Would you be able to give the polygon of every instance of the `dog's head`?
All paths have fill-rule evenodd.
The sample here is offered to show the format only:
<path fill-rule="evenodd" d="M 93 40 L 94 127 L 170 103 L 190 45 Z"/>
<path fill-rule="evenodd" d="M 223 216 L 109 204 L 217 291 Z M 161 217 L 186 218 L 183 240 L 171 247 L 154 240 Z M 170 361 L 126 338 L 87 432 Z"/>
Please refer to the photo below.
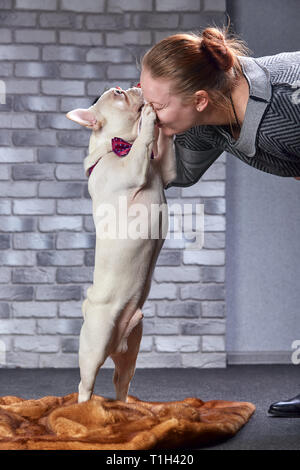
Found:
<path fill-rule="evenodd" d="M 67 113 L 66 117 L 96 132 L 100 132 L 109 135 L 118 133 L 125 134 L 131 134 L 133 127 L 138 128 L 134 126 L 138 121 L 140 117 L 142 108 L 144 104 L 144 99 L 142 93 L 141 88 L 137 87 L 133 87 L 125 91 L 119 87 L 115 87 L 106 91 L 95 101 L 93 105 L 86 109 L 81 108 L 75 109 Z"/>

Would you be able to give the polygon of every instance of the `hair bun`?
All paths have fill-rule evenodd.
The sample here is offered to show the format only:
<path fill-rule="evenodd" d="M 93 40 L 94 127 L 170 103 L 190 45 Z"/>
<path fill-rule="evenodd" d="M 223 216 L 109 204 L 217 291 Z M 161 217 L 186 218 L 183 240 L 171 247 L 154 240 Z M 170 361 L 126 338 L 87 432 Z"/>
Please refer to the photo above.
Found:
<path fill-rule="evenodd" d="M 200 45 L 200 49 L 204 52 L 208 54 L 218 68 L 222 70 L 227 71 L 233 66 L 234 62 L 234 57 L 230 49 L 226 43 L 226 38 L 224 34 L 219 29 L 215 28 L 206 28 L 202 33 L 202 39 Z"/>

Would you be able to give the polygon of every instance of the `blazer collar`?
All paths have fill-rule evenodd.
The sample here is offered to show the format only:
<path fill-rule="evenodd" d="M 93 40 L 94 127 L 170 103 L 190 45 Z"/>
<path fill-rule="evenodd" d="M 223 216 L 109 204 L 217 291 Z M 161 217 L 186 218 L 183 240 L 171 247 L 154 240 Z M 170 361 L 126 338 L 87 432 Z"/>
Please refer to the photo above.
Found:
<path fill-rule="evenodd" d="M 253 58 L 245 56 L 238 56 L 244 74 L 249 86 L 249 97 L 241 130 L 238 140 L 236 142 L 224 129 L 216 127 L 218 131 L 225 136 L 233 150 L 237 150 L 249 157 L 255 156 L 256 152 L 256 137 L 259 125 L 272 96 L 272 89 L 269 70 L 262 66 Z"/>

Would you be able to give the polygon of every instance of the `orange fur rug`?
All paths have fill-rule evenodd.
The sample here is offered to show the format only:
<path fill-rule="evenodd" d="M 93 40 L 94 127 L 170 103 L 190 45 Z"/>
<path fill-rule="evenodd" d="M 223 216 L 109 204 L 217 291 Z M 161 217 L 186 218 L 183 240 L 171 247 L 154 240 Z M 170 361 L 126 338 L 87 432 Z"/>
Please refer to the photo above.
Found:
<path fill-rule="evenodd" d="M 187 398 L 181 401 L 167 402 L 143 402 L 132 396 L 128 396 L 128 404 L 94 395 L 90 401 L 77 404 L 77 392 L 63 397 L 48 396 L 35 400 L 26 400 L 18 397 L 8 396 L 0 398 L 0 450 L 12 450 L 124 450 L 165 449 L 210 445 L 234 436 L 249 419 L 256 409 L 252 403 L 215 400 L 204 402 L 196 398 Z"/>

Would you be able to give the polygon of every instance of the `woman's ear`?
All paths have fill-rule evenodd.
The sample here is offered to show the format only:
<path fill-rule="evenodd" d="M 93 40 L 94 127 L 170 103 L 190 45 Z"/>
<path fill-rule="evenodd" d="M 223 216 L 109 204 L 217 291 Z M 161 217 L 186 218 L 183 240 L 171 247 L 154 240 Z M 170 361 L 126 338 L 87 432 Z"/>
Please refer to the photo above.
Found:
<path fill-rule="evenodd" d="M 79 108 L 75 109 L 67 113 L 66 116 L 69 119 L 81 125 L 89 128 L 95 130 L 99 130 L 104 124 L 104 117 L 97 112 L 97 116 L 94 110 L 91 107 L 87 109 Z"/>

